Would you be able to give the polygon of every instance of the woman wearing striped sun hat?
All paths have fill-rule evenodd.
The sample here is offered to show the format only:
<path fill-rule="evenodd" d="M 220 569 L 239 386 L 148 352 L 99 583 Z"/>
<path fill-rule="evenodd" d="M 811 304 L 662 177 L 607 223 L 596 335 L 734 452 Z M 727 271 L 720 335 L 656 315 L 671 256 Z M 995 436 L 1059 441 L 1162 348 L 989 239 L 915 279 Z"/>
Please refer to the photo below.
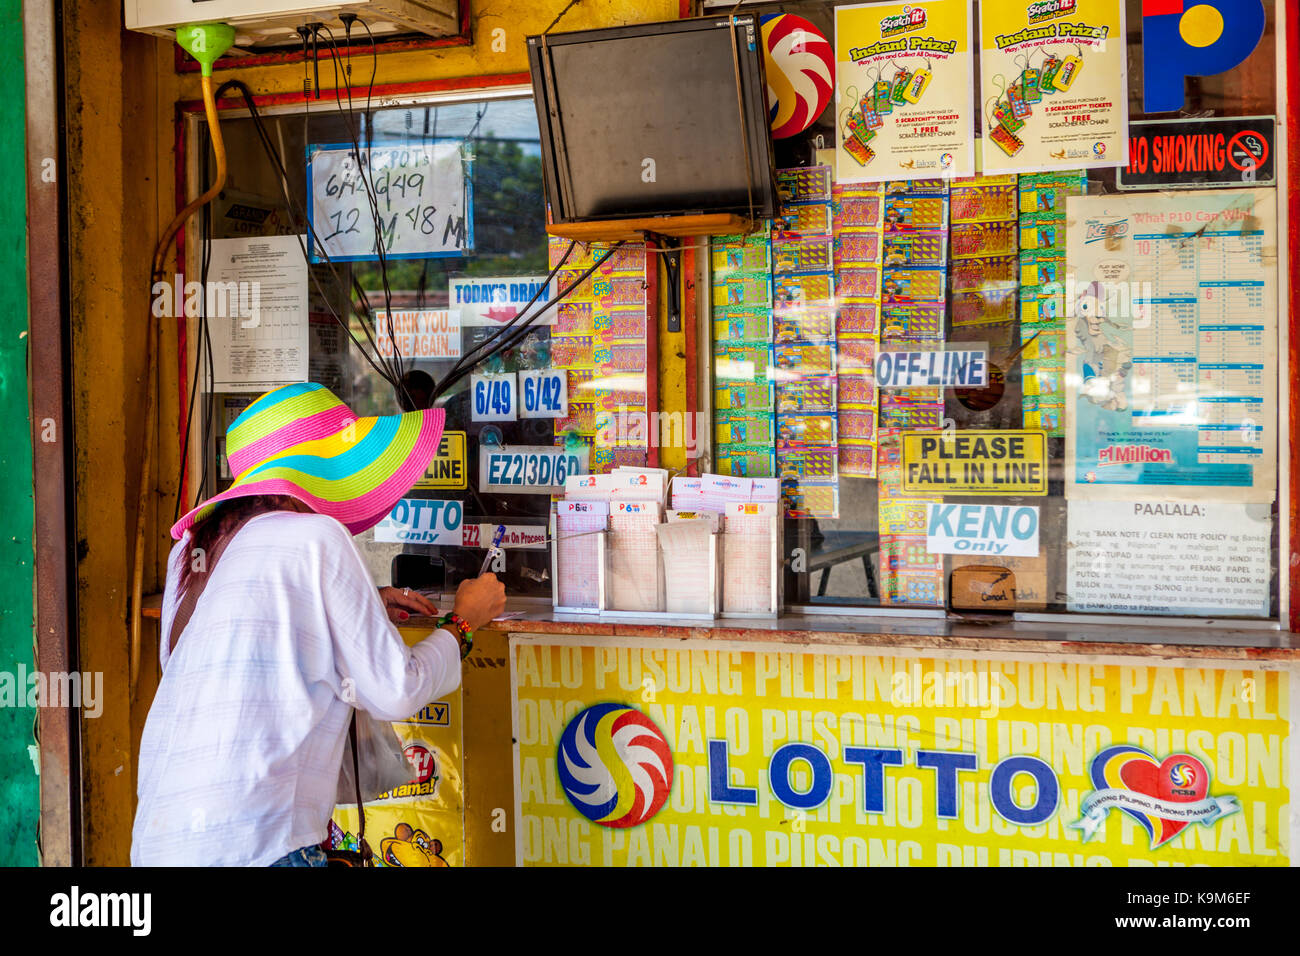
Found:
<path fill-rule="evenodd" d="M 423 596 L 391 588 L 375 589 L 352 537 L 380 522 L 424 473 L 438 447 L 446 415 L 441 408 L 359 419 L 326 388 L 309 383 L 273 389 L 250 404 L 228 428 L 226 452 L 235 480 L 230 488 L 202 503 L 175 523 L 163 605 L 160 652 L 163 674 L 142 734 L 132 865 L 324 865 L 320 849 L 335 802 L 349 719 L 354 705 L 381 720 L 403 720 L 459 685 L 461 659 L 474 630 L 504 610 L 504 588 L 491 573 L 460 584 L 452 613 L 423 641 L 408 648 L 392 624 L 413 614 L 437 614 Z"/>

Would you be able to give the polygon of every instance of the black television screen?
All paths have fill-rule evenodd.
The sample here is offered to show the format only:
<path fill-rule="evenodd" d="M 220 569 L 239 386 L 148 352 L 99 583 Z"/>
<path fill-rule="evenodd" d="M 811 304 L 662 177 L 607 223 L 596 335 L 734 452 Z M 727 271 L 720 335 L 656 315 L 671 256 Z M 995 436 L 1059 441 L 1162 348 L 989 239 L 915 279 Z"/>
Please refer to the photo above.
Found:
<path fill-rule="evenodd" d="M 752 14 L 648 24 L 529 37 L 530 67 L 541 136 L 544 176 L 553 219 L 556 223 L 696 213 L 731 213 L 756 219 L 774 216 L 777 204 L 759 20 Z"/>

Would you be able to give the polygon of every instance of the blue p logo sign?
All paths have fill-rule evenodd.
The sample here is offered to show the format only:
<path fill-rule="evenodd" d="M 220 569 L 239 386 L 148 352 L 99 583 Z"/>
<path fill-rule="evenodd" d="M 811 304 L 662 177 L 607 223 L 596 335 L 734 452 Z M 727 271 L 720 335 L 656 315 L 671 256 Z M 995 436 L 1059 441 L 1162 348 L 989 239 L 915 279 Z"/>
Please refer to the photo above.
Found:
<path fill-rule="evenodd" d="M 1144 112 L 1151 113 L 1181 110 L 1185 101 L 1184 79 L 1188 76 L 1210 76 L 1225 72 L 1241 64 L 1257 46 L 1265 29 L 1265 12 L 1262 0 L 1143 0 Z"/>

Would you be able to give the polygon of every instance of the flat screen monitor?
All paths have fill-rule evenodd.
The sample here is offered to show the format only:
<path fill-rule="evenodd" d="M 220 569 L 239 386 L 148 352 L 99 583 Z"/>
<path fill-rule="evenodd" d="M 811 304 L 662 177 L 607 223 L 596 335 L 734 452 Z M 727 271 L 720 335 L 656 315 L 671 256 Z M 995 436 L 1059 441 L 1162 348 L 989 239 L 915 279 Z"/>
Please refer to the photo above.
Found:
<path fill-rule="evenodd" d="M 777 206 L 760 30 L 757 15 L 726 16 L 528 37 L 530 68 L 540 129 L 544 176 L 552 218 L 556 223 L 698 213 L 732 213 L 749 218 L 773 217 Z"/>

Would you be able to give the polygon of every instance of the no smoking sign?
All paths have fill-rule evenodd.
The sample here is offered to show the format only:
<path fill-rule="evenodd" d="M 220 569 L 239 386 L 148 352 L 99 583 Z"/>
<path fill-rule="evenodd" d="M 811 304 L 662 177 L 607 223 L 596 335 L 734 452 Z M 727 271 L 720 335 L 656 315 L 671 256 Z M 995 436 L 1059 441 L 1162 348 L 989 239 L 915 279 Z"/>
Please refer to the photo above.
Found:
<path fill-rule="evenodd" d="M 1235 187 L 1246 185 L 1268 186 L 1275 184 L 1275 117 L 1255 117 L 1134 121 L 1129 128 L 1129 166 L 1120 168 L 1118 185 L 1121 189 Z"/>

